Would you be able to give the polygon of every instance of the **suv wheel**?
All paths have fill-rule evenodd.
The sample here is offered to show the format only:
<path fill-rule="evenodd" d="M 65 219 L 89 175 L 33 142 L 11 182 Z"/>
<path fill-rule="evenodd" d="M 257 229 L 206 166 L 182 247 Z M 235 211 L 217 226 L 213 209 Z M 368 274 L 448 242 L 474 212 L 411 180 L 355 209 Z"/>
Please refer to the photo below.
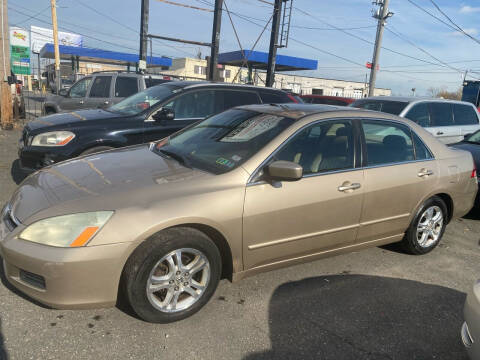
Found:
<path fill-rule="evenodd" d="M 195 229 L 179 227 L 165 230 L 153 236 L 139 247 L 128 260 L 123 273 L 123 284 L 125 293 L 131 306 L 138 316 L 148 322 L 161 323 L 167 323 L 183 319 L 192 315 L 203 307 L 214 293 L 220 279 L 221 271 L 221 257 L 218 249 L 211 239 L 201 232 Z"/>

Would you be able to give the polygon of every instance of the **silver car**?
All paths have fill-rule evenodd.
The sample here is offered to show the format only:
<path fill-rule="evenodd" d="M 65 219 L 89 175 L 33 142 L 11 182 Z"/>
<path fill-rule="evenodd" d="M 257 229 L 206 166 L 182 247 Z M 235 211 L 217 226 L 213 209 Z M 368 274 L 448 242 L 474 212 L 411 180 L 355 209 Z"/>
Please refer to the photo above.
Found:
<path fill-rule="evenodd" d="M 461 330 L 461 337 L 471 359 L 476 360 L 480 359 L 480 280 L 478 280 L 469 292 L 465 303 L 464 312 L 465 321 Z"/>
<path fill-rule="evenodd" d="M 466 135 L 473 133 L 480 129 L 479 112 L 472 103 L 442 99 L 411 97 L 369 97 L 371 98 L 360 99 L 351 104 L 352 107 L 362 108 L 370 110 L 385 112 L 409 119 L 423 127 L 442 142 L 446 144 L 456 143 L 463 140 Z"/>

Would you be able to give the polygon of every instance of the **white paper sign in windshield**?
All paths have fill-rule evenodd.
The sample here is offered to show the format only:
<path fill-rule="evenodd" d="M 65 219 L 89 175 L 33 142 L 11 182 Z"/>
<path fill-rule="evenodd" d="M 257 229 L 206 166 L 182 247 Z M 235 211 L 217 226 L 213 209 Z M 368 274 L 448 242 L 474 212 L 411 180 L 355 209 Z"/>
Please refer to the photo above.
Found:
<path fill-rule="evenodd" d="M 226 142 L 246 142 L 276 127 L 279 122 L 283 117 L 273 115 L 265 114 L 250 119 L 244 122 L 228 134 L 222 139 L 219 141 Z"/>

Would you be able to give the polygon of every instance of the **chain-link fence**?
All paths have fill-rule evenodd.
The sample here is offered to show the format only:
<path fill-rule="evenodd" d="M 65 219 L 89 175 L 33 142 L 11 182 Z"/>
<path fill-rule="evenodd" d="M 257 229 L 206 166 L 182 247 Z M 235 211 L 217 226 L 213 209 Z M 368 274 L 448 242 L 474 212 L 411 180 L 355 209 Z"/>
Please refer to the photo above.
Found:
<path fill-rule="evenodd" d="M 14 102 L 13 107 L 14 121 L 18 124 L 24 125 L 26 121 L 27 122 L 35 119 L 43 115 L 44 103 L 47 93 L 43 91 L 39 90 L 35 90 L 29 91 L 24 88 L 17 93 L 13 100 Z"/>

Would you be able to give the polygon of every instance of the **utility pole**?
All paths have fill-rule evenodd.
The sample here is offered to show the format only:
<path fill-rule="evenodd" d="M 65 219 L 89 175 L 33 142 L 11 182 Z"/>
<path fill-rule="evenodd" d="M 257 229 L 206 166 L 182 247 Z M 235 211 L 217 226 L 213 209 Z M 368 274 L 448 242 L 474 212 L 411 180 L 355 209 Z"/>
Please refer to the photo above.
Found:
<path fill-rule="evenodd" d="M 376 0 L 372 3 L 375 5 L 379 5 L 379 7 L 372 17 L 378 19 L 377 31 L 373 56 L 370 77 L 369 87 L 369 91 L 368 95 L 373 97 L 375 88 L 377 68 L 379 61 L 380 52 L 384 29 L 386 22 L 387 18 L 393 16 L 393 12 L 389 12 L 388 8 L 389 0 Z"/>
<path fill-rule="evenodd" d="M 8 78 L 11 74 L 10 65 L 10 53 L 9 32 L 8 23 L 7 0 L 1 0 L 1 10 L 0 8 L 1 16 L 1 32 L 2 50 L 0 53 L 0 77 L 0 122 L 1 128 L 8 130 L 13 128 L 12 109 L 12 102 L 10 86 L 8 82 Z"/>
<path fill-rule="evenodd" d="M 55 59 L 55 65 L 56 87 L 56 93 L 58 96 L 60 88 L 61 84 L 60 73 L 60 56 L 59 52 L 58 33 L 57 19 L 56 8 L 56 0 L 51 0 L 51 11 L 53 30 L 54 49 Z"/>
<path fill-rule="evenodd" d="M 270 43 L 268 60 L 266 80 L 266 87 L 272 87 L 274 84 L 275 74 L 276 58 L 277 50 L 278 44 L 277 46 L 279 32 L 279 28 L 281 19 L 281 15 L 282 3 L 285 0 L 275 0 L 273 17 L 272 21 L 272 25 Z"/>
<path fill-rule="evenodd" d="M 141 13 L 140 36 L 140 40 L 139 61 L 139 65 L 141 65 L 143 61 L 146 69 L 147 52 L 148 40 L 148 33 L 149 11 L 149 0 L 141 0 Z M 139 66 L 139 71 L 144 70 L 143 67 L 144 66 Z"/>
<path fill-rule="evenodd" d="M 221 21 L 222 16 L 223 0 L 215 0 L 214 14 L 212 34 L 211 53 L 208 66 L 208 80 L 213 81 L 218 80 L 218 68 L 217 70 L 220 37 Z"/>

